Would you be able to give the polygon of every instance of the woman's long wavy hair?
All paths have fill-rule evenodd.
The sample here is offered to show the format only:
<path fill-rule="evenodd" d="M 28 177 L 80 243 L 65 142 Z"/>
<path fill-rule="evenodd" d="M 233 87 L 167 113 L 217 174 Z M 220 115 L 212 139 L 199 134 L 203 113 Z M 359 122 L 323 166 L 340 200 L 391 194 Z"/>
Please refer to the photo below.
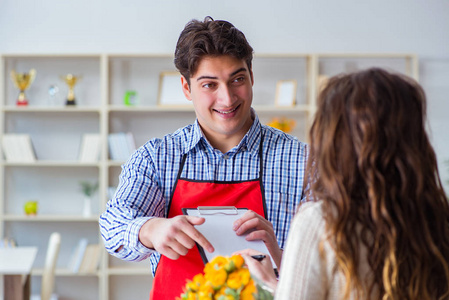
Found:
<path fill-rule="evenodd" d="M 319 96 L 317 112 L 310 133 L 311 152 L 308 167 L 311 177 L 311 194 L 314 199 L 322 200 L 327 233 L 337 255 L 337 267 L 346 278 L 345 299 L 354 291 L 358 299 L 366 299 L 375 295 L 384 300 L 403 299 L 449 299 L 449 205 L 439 177 L 436 156 L 426 132 L 426 99 L 423 89 L 412 79 L 376 68 L 331 78 Z M 366 282 L 360 275 L 360 242 L 368 248 L 367 260 L 373 276 Z"/>

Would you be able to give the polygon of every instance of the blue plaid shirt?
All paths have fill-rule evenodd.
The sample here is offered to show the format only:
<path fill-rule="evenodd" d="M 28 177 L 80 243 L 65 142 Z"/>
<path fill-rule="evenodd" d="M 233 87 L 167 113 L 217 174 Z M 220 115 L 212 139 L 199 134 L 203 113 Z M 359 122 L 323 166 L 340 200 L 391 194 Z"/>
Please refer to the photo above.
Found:
<path fill-rule="evenodd" d="M 260 123 L 257 116 L 253 111 L 254 123 L 239 144 L 224 154 L 211 146 L 201 131 L 198 121 L 160 139 L 155 137 L 137 150 L 123 166 L 118 187 L 114 196 L 108 203 L 105 212 L 99 217 L 100 229 L 107 251 L 120 259 L 131 261 L 140 261 L 150 256 L 153 276 L 160 257 L 159 253 L 145 247 L 138 239 L 139 230 L 144 223 L 153 217 L 165 217 L 183 154 L 188 153 L 181 177 L 196 180 L 221 181 L 241 181 L 259 178 L 259 144 L 263 133 L 263 181 L 267 208 L 268 220 L 272 223 L 280 248 L 284 247 L 292 218 L 303 196 L 304 173 L 308 152 L 306 144 L 300 142 L 294 137 Z M 124 247 L 117 251 L 120 246 Z"/>

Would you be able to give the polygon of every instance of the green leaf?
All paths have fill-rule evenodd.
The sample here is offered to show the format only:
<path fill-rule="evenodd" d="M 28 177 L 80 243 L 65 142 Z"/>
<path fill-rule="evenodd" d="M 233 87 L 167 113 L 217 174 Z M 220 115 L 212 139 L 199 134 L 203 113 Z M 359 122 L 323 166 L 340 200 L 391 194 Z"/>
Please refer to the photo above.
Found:
<path fill-rule="evenodd" d="M 80 183 L 82 191 L 84 195 L 90 197 L 95 193 L 99 186 L 98 182 L 93 183 L 86 181 L 81 181 Z"/>
<path fill-rule="evenodd" d="M 235 290 L 231 288 L 227 288 L 225 291 L 225 294 L 228 295 L 232 296 L 235 299 L 239 299 L 239 292 L 238 292 Z"/>
<path fill-rule="evenodd" d="M 231 259 L 228 264 L 224 267 L 228 274 L 234 271 L 236 267 L 235 268 L 235 264 Z"/>
<path fill-rule="evenodd" d="M 269 291 L 265 289 L 261 286 L 258 284 L 256 285 L 257 289 L 257 296 L 254 297 L 258 300 L 272 300 L 274 299 L 274 295 Z"/>

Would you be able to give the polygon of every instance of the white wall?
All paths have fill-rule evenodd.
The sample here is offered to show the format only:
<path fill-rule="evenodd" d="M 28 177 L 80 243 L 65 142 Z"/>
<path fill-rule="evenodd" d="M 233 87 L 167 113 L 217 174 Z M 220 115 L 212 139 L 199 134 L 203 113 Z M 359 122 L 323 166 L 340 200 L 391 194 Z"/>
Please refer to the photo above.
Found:
<path fill-rule="evenodd" d="M 264 0 L 191 1 L 179 0 L 156 1 L 152 0 L 111 0 L 107 1 L 91 0 L 64 1 L 58 0 L 0 0 L 0 53 L 172 53 L 179 34 L 186 22 L 193 18 L 203 19 L 207 14 L 217 19 L 227 19 L 244 32 L 255 50 L 260 53 L 317 52 L 405 52 L 418 54 L 420 61 L 420 80 L 429 97 L 429 116 L 432 140 L 437 152 L 443 179 L 449 181 L 449 166 L 443 165 L 443 160 L 449 160 L 449 135 L 446 131 L 449 126 L 449 37 L 449 0 L 385 0 L 369 1 L 347 0 L 278 0 L 274 1 Z"/>

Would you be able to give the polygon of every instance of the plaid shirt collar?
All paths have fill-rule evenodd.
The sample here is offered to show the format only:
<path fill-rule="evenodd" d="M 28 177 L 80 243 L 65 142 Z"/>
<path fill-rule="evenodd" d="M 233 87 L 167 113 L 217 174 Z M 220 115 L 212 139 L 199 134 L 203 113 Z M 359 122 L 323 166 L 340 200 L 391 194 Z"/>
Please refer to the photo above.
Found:
<path fill-rule="evenodd" d="M 253 108 L 251 108 L 251 116 L 254 120 L 253 123 L 248 131 L 237 146 L 232 148 L 228 153 L 235 153 L 239 151 L 250 151 L 254 155 L 258 155 L 259 146 L 261 137 L 261 125 L 258 117 Z M 213 151 L 214 147 L 210 144 L 203 132 L 198 122 L 197 118 L 192 127 L 190 138 L 185 145 L 184 153 L 187 153 L 193 149 L 193 148 L 202 146 Z"/>

